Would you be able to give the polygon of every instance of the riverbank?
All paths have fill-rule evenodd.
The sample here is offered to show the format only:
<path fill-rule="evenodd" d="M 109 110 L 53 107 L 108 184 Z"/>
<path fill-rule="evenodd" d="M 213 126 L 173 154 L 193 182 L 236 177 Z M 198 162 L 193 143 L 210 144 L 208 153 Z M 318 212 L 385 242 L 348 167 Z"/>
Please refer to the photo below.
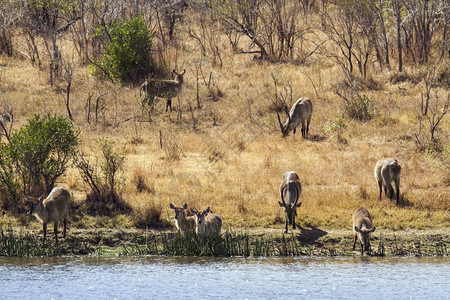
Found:
<path fill-rule="evenodd" d="M 65 239 L 61 237 L 59 243 L 55 244 L 52 232 L 48 230 L 48 237 L 46 242 L 42 242 L 42 232 L 29 231 L 23 228 L 2 228 L 0 232 L 0 256 L 76 256 L 80 255 L 109 256 L 130 256 L 153 255 L 180 256 L 241 256 L 245 257 L 254 256 L 270 257 L 277 256 L 360 256 L 359 243 L 353 251 L 353 234 L 352 230 L 308 228 L 299 228 L 292 233 L 283 234 L 281 229 L 263 228 L 239 229 L 231 231 L 227 230 L 222 232 L 222 236 L 214 240 L 203 240 L 194 235 L 181 236 L 173 230 L 118 229 L 108 228 L 82 229 L 72 228 Z M 450 237 L 448 228 L 437 229 L 396 231 L 379 229 L 371 236 L 372 256 L 450 256 Z"/>

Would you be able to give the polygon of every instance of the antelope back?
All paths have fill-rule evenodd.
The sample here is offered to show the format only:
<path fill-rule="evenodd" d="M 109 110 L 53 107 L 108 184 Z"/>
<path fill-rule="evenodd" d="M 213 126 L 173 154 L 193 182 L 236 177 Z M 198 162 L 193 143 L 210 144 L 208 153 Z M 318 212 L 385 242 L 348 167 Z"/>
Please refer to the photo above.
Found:
<path fill-rule="evenodd" d="M 208 214 L 206 217 L 206 231 L 208 235 L 212 236 L 219 235 L 221 231 L 222 223 L 222 219 L 216 214 Z"/>
<path fill-rule="evenodd" d="M 372 219 L 370 214 L 368 210 L 363 207 L 359 207 L 355 212 L 353 216 L 353 228 L 354 232 L 358 234 L 361 244 L 365 245 L 366 247 L 369 245 L 370 237 L 370 233 L 375 231 L 375 227 L 373 227 L 372 223 Z"/>
<path fill-rule="evenodd" d="M 288 135 L 290 131 L 291 131 L 295 128 L 300 124 L 305 124 L 311 117 L 313 108 L 312 103 L 310 99 L 301 97 L 294 103 L 289 112 L 286 112 L 287 118 L 283 126 L 278 113 L 278 118 L 280 125 L 281 130 L 284 136 Z"/>
<path fill-rule="evenodd" d="M 302 191 L 301 185 L 298 174 L 293 171 L 289 171 L 284 173 L 282 181 L 280 187 L 280 191 L 283 204 L 287 207 L 294 207 L 297 203 Z"/>
<path fill-rule="evenodd" d="M 48 212 L 49 217 L 49 221 L 56 220 L 60 217 L 65 217 L 68 213 L 71 203 L 71 199 L 70 192 L 66 189 L 62 187 L 55 187 L 52 191 L 48 196 L 42 203 L 45 208 Z"/>
<path fill-rule="evenodd" d="M 399 177 L 401 172 L 401 167 L 398 162 L 395 158 L 386 158 L 388 159 L 378 160 L 377 162 L 374 170 L 374 174 L 375 178 L 379 181 L 385 180 L 386 182 L 391 181 Z"/>

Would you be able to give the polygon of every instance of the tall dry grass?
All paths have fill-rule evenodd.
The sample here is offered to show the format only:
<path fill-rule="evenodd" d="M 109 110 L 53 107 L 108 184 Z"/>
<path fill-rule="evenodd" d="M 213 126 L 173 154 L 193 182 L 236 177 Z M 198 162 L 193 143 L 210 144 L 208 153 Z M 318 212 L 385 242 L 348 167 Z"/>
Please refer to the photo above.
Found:
<path fill-rule="evenodd" d="M 239 227 L 282 227 L 284 213 L 278 205 L 280 180 L 285 171 L 294 170 L 299 174 L 303 189 L 298 218 L 299 225 L 326 228 L 351 228 L 351 215 L 358 206 L 366 206 L 372 213 L 376 227 L 396 229 L 409 228 L 437 228 L 450 226 L 449 141 L 450 117 L 446 117 L 441 124 L 441 138 L 444 144 L 444 153 L 435 155 L 418 151 L 414 143 L 418 122 L 416 117 L 422 85 L 407 82 L 389 84 L 390 72 L 375 70 L 371 73 L 381 89 L 360 92 L 372 100 L 376 109 L 372 120 L 361 122 L 347 118 L 348 128 L 343 131 L 344 144 L 323 131 L 324 124 L 345 113 L 343 100 L 334 93 L 335 86 L 341 84 L 344 77 L 339 67 L 321 57 L 312 56 L 306 65 L 274 64 L 253 61 L 249 56 L 234 54 L 226 43 L 222 44 L 223 68 L 214 67 L 206 62 L 203 67 L 214 74 L 221 97 L 216 101 L 201 99 L 202 109 L 195 109 L 196 89 L 194 70 L 199 51 L 185 32 L 180 41 L 186 46 L 175 63 L 187 69 L 184 88 L 179 97 L 182 113 L 153 113 L 150 123 L 139 105 L 138 88 L 124 87 L 86 77 L 86 65 L 76 64 L 72 86 L 71 108 L 76 126 L 80 129 L 83 150 L 92 152 L 98 137 L 108 138 L 125 147 L 126 154 L 124 199 L 138 212 L 141 223 L 164 220 L 172 223 L 172 213 L 169 208 L 169 202 L 202 209 L 208 206 L 223 218 L 224 228 Z M 57 88 L 49 86 L 45 69 L 34 68 L 25 60 L 0 57 L 0 76 L 1 102 L 10 104 L 14 108 L 15 131 L 35 114 L 48 114 L 67 115 L 62 95 Z M 314 109 L 310 130 L 311 139 L 305 141 L 299 134 L 282 139 L 276 115 L 273 111 L 274 86 L 271 74 L 278 79 L 281 86 L 292 85 L 294 101 L 301 96 L 312 98 Z M 402 166 L 400 189 L 404 206 L 398 207 L 386 198 L 379 202 L 376 182 L 373 176 L 373 168 L 377 159 L 396 156 Z M 58 184 L 69 186 L 78 202 L 84 200 L 87 190 L 75 169 L 70 169 Z M 163 148 L 160 142 L 160 131 L 163 132 Z M 201 95 L 208 94 L 203 85 Z M 70 52 L 70 43 L 64 50 Z"/>

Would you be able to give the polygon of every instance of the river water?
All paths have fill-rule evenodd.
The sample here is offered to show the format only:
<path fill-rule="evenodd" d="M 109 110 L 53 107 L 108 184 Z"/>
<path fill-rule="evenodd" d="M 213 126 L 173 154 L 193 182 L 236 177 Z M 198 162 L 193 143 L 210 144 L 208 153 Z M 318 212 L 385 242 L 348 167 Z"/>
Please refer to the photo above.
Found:
<path fill-rule="evenodd" d="M 339 258 L 319 258 L 311 257 L 289 258 L 254 258 L 250 259 L 238 258 L 168 258 L 164 257 L 108 258 L 77 257 L 73 258 L 0 258 L 0 299 L 194 299 L 440 299 L 450 299 L 450 258 L 375 258 L 371 257 Z"/>

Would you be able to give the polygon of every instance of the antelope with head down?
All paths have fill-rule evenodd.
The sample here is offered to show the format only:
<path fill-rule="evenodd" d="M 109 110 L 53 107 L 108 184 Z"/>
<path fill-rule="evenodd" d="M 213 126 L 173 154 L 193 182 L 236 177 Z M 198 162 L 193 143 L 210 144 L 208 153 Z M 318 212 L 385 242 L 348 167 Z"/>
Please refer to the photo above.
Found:
<path fill-rule="evenodd" d="M 298 201 L 302 191 L 301 182 L 300 184 L 299 176 L 294 171 L 289 171 L 284 173 L 282 181 L 280 186 L 281 202 L 279 202 L 279 205 L 284 208 L 286 221 L 285 222 L 285 233 L 288 233 L 288 225 L 292 225 L 294 231 L 296 227 L 295 222 L 295 218 L 297 214 L 297 208 L 301 206 L 302 203 Z"/>
<path fill-rule="evenodd" d="M 210 238 L 220 235 L 222 224 L 222 219 L 216 214 L 210 213 L 210 207 L 207 207 L 202 213 L 196 210 L 191 208 L 191 212 L 195 217 L 195 222 L 196 226 L 195 230 L 197 235 Z"/>
<path fill-rule="evenodd" d="M 394 190 L 392 186 L 392 181 L 396 182 L 395 183 L 396 191 L 395 190 L 396 198 L 396 204 L 399 205 L 400 199 L 400 190 L 399 192 L 400 179 L 401 167 L 396 159 L 392 158 L 388 158 L 386 159 L 377 161 L 374 171 L 374 175 L 377 181 L 379 188 L 379 195 L 380 201 L 382 198 L 382 188 L 384 188 L 385 194 L 386 196 L 389 189 L 389 197 L 391 200 L 394 196 Z"/>
<path fill-rule="evenodd" d="M 363 207 L 359 207 L 355 212 L 353 216 L 353 221 L 354 239 L 353 250 L 355 250 L 356 242 L 358 237 L 361 245 L 361 253 L 363 256 L 364 250 L 369 253 L 370 249 L 370 234 L 375 231 L 375 227 L 372 227 L 372 219 L 370 214 L 368 210 Z"/>
<path fill-rule="evenodd" d="M 71 203 L 71 198 L 70 194 L 68 190 L 62 187 L 55 187 L 47 197 L 45 200 L 42 196 L 38 199 L 27 197 L 27 200 L 31 202 L 30 214 L 35 216 L 43 225 L 44 240 L 46 239 L 47 231 L 47 224 L 54 221 L 54 229 L 55 239 L 58 243 L 58 238 L 57 231 L 58 223 L 60 218 L 63 218 L 63 226 L 64 224 L 63 234 L 64 238 L 66 237 L 67 221 L 67 217 L 68 213 Z"/>
<path fill-rule="evenodd" d="M 142 101 L 143 105 L 148 102 L 149 106 L 153 105 L 154 98 L 157 97 L 166 98 L 166 112 L 170 109 L 172 112 L 172 98 L 177 96 L 180 92 L 182 88 L 183 80 L 183 76 L 186 72 L 185 69 L 182 73 L 178 73 L 173 69 L 174 80 L 153 79 L 147 80 L 141 85 L 140 90 L 140 96 L 141 100 L 144 93 L 144 98 Z"/>
<path fill-rule="evenodd" d="M 185 203 L 183 207 L 177 207 L 170 203 L 170 208 L 174 210 L 175 212 L 175 216 L 174 216 L 176 228 L 180 231 L 181 234 L 185 234 L 189 232 L 194 232 L 195 230 L 195 216 L 188 216 L 186 215 L 187 203 L 186 205 Z"/>
<path fill-rule="evenodd" d="M 290 109 L 289 114 L 286 109 L 287 118 L 284 124 L 282 124 L 278 111 L 277 115 L 281 131 L 284 137 L 288 135 L 292 130 L 295 135 L 296 131 L 296 127 L 300 124 L 302 124 L 301 131 L 303 138 L 307 138 L 309 130 L 313 108 L 311 100 L 308 98 L 299 98 Z"/>

